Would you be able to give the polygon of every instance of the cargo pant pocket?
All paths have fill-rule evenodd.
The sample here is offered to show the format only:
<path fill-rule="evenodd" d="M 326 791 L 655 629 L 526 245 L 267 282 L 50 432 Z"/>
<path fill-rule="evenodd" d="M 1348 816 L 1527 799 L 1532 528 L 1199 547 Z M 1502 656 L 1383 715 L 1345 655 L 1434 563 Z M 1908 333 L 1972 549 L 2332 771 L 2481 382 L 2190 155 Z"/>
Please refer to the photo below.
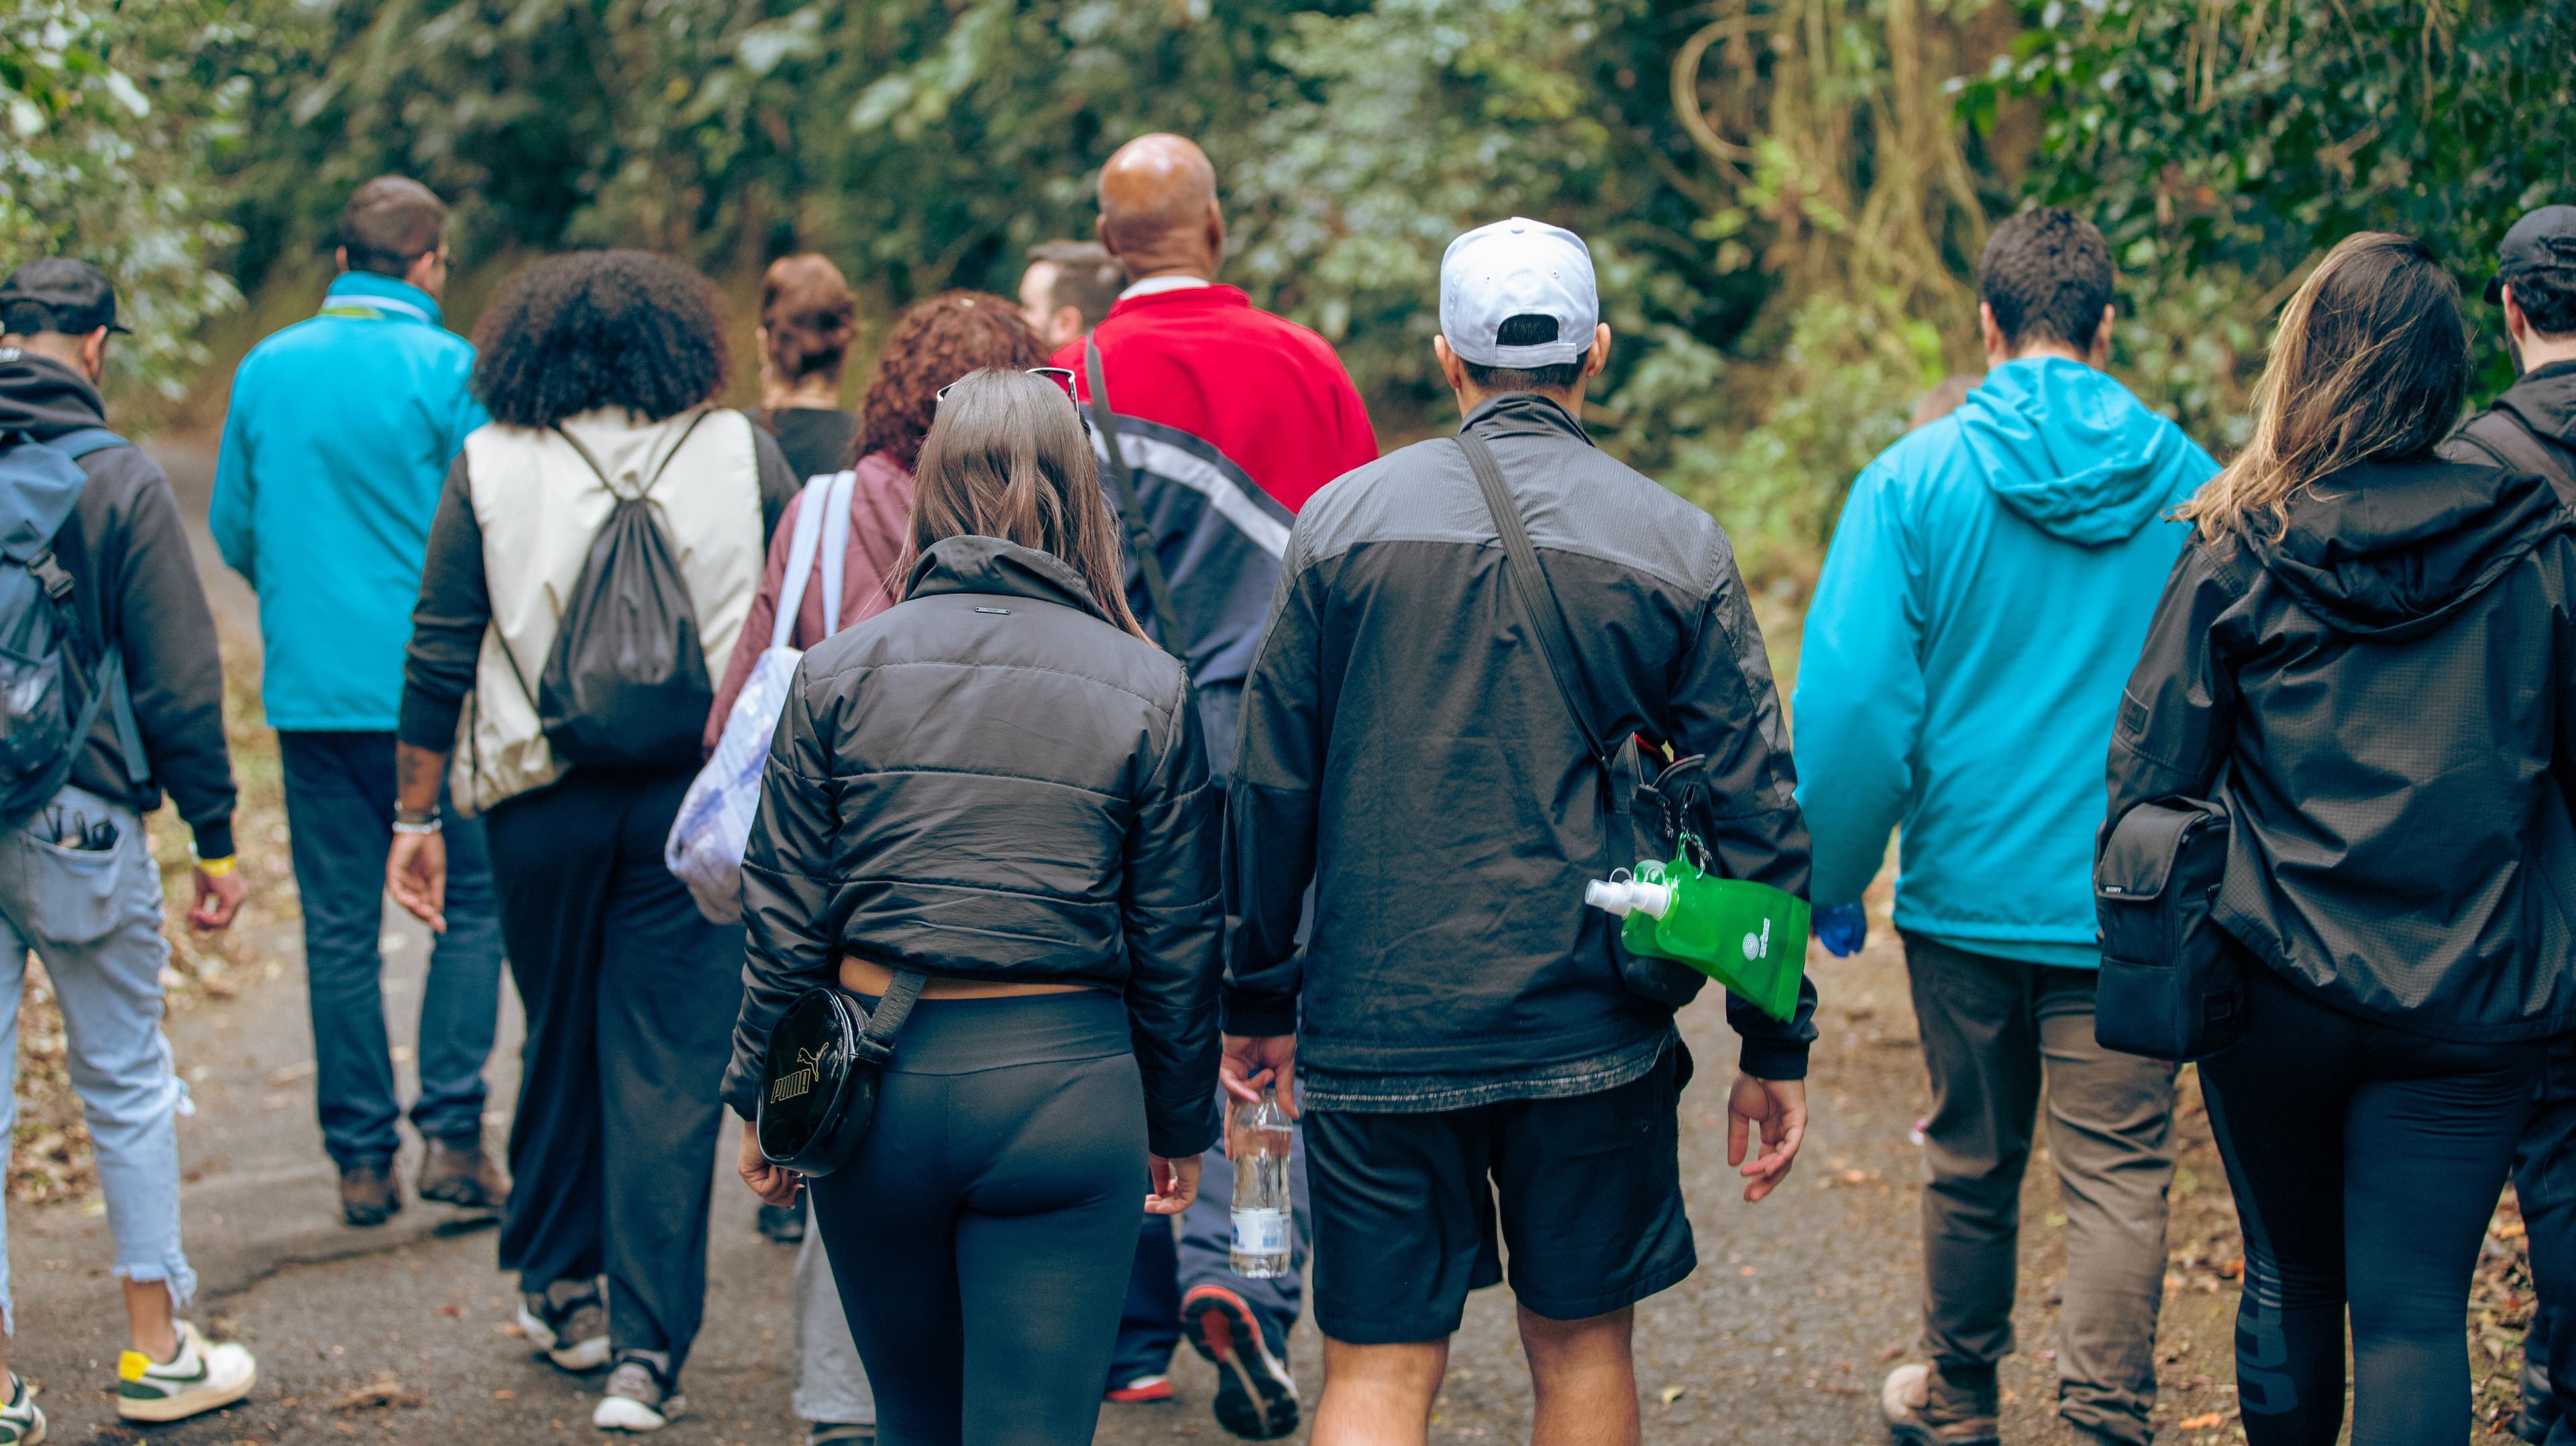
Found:
<path fill-rule="evenodd" d="M 12 920 L 40 939 L 65 944 L 87 944 L 105 937 L 122 922 L 126 874 L 136 842 L 121 836 L 114 847 L 104 850 L 72 849 L 21 830 L 8 834 L 5 868 L 10 876 L 9 909 Z"/>

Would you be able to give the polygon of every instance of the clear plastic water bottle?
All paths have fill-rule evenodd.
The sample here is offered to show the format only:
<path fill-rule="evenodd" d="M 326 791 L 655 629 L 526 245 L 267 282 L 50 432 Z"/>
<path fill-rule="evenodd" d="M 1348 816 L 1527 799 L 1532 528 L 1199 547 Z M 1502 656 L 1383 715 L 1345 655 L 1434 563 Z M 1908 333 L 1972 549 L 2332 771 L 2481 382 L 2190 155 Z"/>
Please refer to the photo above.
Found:
<path fill-rule="evenodd" d="M 1234 1178 L 1230 1264 L 1235 1274 L 1254 1279 L 1278 1278 L 1290 1274 L 1292 1209 L 1288 1179 L 1293 1127 L 1272 1086 L 1255 1105 L 1234 1104 L 1230 1129 Z"/>

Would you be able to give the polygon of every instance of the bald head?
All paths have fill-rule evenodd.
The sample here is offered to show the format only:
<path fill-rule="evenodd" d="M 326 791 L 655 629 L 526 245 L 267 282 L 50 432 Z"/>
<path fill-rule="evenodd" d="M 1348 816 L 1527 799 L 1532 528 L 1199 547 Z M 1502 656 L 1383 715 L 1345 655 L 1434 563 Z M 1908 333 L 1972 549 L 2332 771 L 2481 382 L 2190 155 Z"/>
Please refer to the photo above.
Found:
<path fill-rule="evenodd" d="M 1120 148 L 1103 168 L 1099 183 L 1099 233 L 1104 246 L 1120 260 L 1131 279 L 1180 273 L 1213 280 L 1224 249 L 1224 232 L 1213 167 L 1200 147 L 1185 137 L 1159 133 L 1138 137 Z"/>

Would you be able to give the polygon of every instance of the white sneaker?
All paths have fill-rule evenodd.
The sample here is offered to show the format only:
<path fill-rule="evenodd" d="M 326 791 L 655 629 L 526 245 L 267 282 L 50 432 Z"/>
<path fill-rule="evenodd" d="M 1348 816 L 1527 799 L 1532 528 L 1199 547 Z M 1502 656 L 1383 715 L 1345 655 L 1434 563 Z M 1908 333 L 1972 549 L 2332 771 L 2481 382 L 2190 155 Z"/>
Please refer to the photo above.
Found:
<path fill-rule="evenodd" d="M 12 1372 L 8 1377 L 9 1399 L 5 1406 L 0 1406 L 0 1446 L 37 1446 L 46 1439 L 47 1422 L 43 1412 L 33 1402 L 34 1390 Z"/>
<path fill-rule="evenodd" d="M 155 1362 L 142 1351 L 123 1351 L 119 1361 L 118 1414 L 125 1419 L 159 1423 L 185 1419 L 238 1402 L 249 1394 L 257 1380 L 256 1359 L 239 1343 L 209 1344 L 195 1326 L 182 1320 L 176 1324 L 181 1346 L 172 1362 Z"/>
<path fill-rule="evenodd" d="M 596 1293 L 578 1297 L 558 1307 L 544 1293 L 522 1294 L 516 1321 L 527 1339 L 537 1346 L 560 1369 L 575 1373 L 595 1370 L 608 1363 L 610 1349 L 607 1314 Z"/>
<path fill-rule="evenodd" d="M 604 1395 L 592 1418 L 598 1429 L 646 1432 L 658 1430 L 687 1411 L 685 1396 L 665 1390 L 650 1365 L 631 1358 L 620 1362 L 608 1379 Z"/>

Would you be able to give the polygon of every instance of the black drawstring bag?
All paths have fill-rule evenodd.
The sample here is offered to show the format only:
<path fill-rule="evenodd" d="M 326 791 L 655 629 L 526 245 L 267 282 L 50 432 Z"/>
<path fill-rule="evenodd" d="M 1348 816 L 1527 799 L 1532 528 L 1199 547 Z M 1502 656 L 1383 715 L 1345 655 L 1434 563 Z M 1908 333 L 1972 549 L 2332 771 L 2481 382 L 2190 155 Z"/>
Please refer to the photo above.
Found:
<path fill-rule="evenodd" d="M 2170 798 L 2137 806 L 2121 818 L 2103 844 L 2093 872 L 2102 952 L 2095 1008 L 2097 1043 L 2110 1050 L 2172 1062 L 2201 1059 L 2226 1049 L 2244 1032 L 2247 1008 L 2247 950 L 2212 917 L 2227 863 L 2230 819 L 2221 804 L 2186 798 Z"/>
<path fill-rule="evenodd" d="M 540 678 L 535 700 L 541 728 L 559 759 L 578 766 L 643 767 L 697 763 L 713 692 L 689 589 L 649 501 L 653 488 L 706 414 L 702 412 L 682 434 L 642 489 L 632 497 L 618 494 L 593 455 L 568 433 L 556 429 L 618 498 L 614 510 L 593 539 L 587 562 L 570 596 Z"/>
<path fill-rule="evenodd" d="M 758 1147 L 769 1162 L 813 1179 L 827 1176 L 847 1163 L 871 1128 L 883 1068 L 893 1055 L 891 1040 L 908 1015 L 925 981 L 923 974 L 899 971 L 875 1010 L 866 1012 L 839 988 L 813 988 L 797 998 L 773 1028 L 765 1052 L 755 1126 Z"/>

